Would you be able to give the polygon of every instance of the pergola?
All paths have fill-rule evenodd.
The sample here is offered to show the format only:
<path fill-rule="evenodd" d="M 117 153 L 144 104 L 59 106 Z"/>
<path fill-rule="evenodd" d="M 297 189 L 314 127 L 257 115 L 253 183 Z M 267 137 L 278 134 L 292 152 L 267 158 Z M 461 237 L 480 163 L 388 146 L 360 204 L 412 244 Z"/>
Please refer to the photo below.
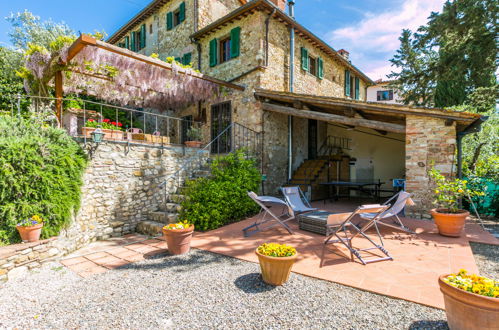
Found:
<path fill-rule="evenodd" d="M 93 94 L 103 100 L 124 105 L 135 105 L 144 107 L 160 105 L 172 107 L 188 105 L 204 100 L 218 94 L 220 86 L 238 90 L 245 90 L 242 86 L 221 80 L 202 74 L 191 69 L 181 67 L 175 63 L 169 63 L 115 46 L 87 35 L 81 35 L 61 56 L 60 62 L 62 69 L 55 72 L 55 80 L 56 110 L 57 118 L 61 119 L 64 93 L 72 92 Z"/>

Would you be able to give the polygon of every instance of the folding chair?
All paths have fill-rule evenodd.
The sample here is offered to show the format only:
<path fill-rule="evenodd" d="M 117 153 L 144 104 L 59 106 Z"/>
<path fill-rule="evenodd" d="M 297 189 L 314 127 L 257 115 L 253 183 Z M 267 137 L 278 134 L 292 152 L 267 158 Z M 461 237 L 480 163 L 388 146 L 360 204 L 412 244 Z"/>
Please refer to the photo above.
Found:
<path fill-rule="evenodd" d="M 393 217 L 396 218 L 396 222 L 394 219 L 394 224 L 390 224 L 385 222 L 379 221 L 374 222 L 375 227 L 382 244 L 383 245 L 382 239 L 379 231 L 378 224 L 403 231 L 411 234 L 415 234 L 415 232 L 406 227 L 398 216 L 404 209 L 406 205 L 415 205 L 411 198 L 411 194 L 404 191 L 400 191 L 389 199 L 382 205 L 391 205 L 388 203 L 397 198 L 394 204 L 382 214 L 379 216 L 379 220 L 385 219 Z M 371 213 L 363 213 L 359 216 L 365 220 L 369 220 L 373 218 L 377 214 Z"/>
<path fill-rule="evenodd" d="M 248 196 L 256 202 L 261 208 L 261 212 L 262 216 L 256 216 L 255 223 L 243 229 L 244 236 L 247 237 L 261 231 L 280 225 L 284 227 L 290 234 L 293 234 L 292 229 L 285 223 L 295 218 L 294 213 L 284 201 L 275 197 L 269 196 L 258 196 L 253 192 L 248 192 Z M 271 209 L 276 206 L 282 206 L 282 210 L 280 215 L 275 214 Z M 266 224 L 270 222 L 275 222 L 271 224 Z"/>
<path fill-rule="evenodd" d="M 350 252 L 350 259 L 354 262 L 354 256 L 358 258 L 364 266 L 368 263 L 386 260 L 394 260 L 383 246 L 379 245 L 366 235 L 365 232 L 375 224 L 383 213 L 391 206 L 375 204 L 373 205 L 363 205 L 358 207 L 354 212 L 337 214 L 330 215 L 328 219 L 328 230 L 335 230 L 325 239 L 322 253 L 321 266 L 323 262 L 325 250 L 328 244 L 341 243 L 347 247 Z M 360 227 L 351 222 L 356 215 L 366 214 L 367 213 L 371 213 L 375 215 L 366 223 Z M 353 246 L 352 242 L 357 236 L 361 236 L 368 240 L 374 247 L 360 249 Z M 360 254 L 362 252 L 371 250 L 377 250 L 386 256 L 367 260 Z M 340 236 L 340 232 L 344 232 L 344 237 Z M 332 239 L 334 235 L 337 239 Z"/>
<path fill-rule="evenodd" d="M 316 208 L 312 208 L 310 204 L 300 188 L 296 186 L 291 187 L 281 187 L 281 192 L 282 192 L 289 207 L 292 209 L 295 214 L 299 214 L 318 210 Z"/>

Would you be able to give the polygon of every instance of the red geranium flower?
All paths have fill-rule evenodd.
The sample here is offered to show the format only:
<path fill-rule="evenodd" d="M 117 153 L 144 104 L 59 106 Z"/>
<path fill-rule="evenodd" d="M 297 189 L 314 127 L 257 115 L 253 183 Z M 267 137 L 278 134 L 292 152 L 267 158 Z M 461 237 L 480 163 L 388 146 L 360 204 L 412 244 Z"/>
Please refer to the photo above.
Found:
<path fill-rule="evenodd" d="M 117 123 L 120 128 L 121 126 L 122 128 L 123 124 L 119 122 Z"/>
<path fill-rule="evenodd" d="M 89 122 L 94 122 L 96 120 L 92 119 L 88 119 Z"/>
<path fill-rule="evenodd" d="M 110 119 L 105 119 L 102 121 L 106 123 L 110 122 Z"/>
<path fill-rule="evenodd" d="M 117 125 L 116 122 L 115 123 L 114 121 L 110 123 L 115 126 Z"/>

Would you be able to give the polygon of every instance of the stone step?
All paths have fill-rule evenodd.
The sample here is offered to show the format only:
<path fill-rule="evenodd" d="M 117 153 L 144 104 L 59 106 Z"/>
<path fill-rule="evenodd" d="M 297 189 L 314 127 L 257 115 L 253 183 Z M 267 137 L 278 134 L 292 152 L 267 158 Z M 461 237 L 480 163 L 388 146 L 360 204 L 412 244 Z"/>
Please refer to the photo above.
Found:
<path fill-rule="evenodd" d="M 181 194 L 168 194 L 167 198 L 169 203 L 175 203 L 179 204 L 183 201 L 185 200 L 185 196 Z"/>
<path fill-rule="evenodd" d="M 178 213 L 180 212 L 182 208 L 180 204 L 168 202 L 168 203 L 160 205 L 159 211 L 168 212 L 173 212 Z"/>
<path fill-rule="evenodd" d="M 174 212 L 160 211 L 156 211 L 154 212 L 150 212 L 149 215 L 149 220 L 165 224 L 168 224 L 177 222 L 178 218 L 178 213 Z"/>
<path fill-rule="evenodd" d="M 148 221 L 142 221 L 138 223 L 136 228 L 136 232 L 146 235 L 151 236 L 157 236 L 157 235 L 162 233 L 162 229 L 164 225 L 164 224 L 159 222 L 147 220 Z"/>

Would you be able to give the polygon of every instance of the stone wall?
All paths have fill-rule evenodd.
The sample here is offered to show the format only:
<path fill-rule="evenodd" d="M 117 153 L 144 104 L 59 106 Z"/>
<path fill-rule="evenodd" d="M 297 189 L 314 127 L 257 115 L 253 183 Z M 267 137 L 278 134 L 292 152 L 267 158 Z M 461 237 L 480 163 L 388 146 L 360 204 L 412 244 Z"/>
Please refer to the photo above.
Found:
<path fill-rule="evenodd" d="M 433 118 L 419 116 L 407 115 L 406 120 L 406 159 L 405 163 L 406 167 L 405 171 L 406 177 L 406 190 L 412 194 L 416 205 L 409 210 L 409 214 L 428 217 L 428 210 L 432 208 L 430 196 L 429 192 L 431 188 L 428 175 L 428 171 L 432 164 L 446 176 L 455 175 L 453 165 L 455 160 L 456 140 L 456 124 L 446 125 L 445 119 Z"/>
<path fill-rule="evenodd" d="M 65 253 L 64 249 L 59 246 L 56 238 L 49 239 L 30 243 L 23 243 L 0 247 L 0 282 L 7 280 L 9 278 L 13 278 L 29 270 L 39 267 L 41 263 L 55 259 Z"/>

